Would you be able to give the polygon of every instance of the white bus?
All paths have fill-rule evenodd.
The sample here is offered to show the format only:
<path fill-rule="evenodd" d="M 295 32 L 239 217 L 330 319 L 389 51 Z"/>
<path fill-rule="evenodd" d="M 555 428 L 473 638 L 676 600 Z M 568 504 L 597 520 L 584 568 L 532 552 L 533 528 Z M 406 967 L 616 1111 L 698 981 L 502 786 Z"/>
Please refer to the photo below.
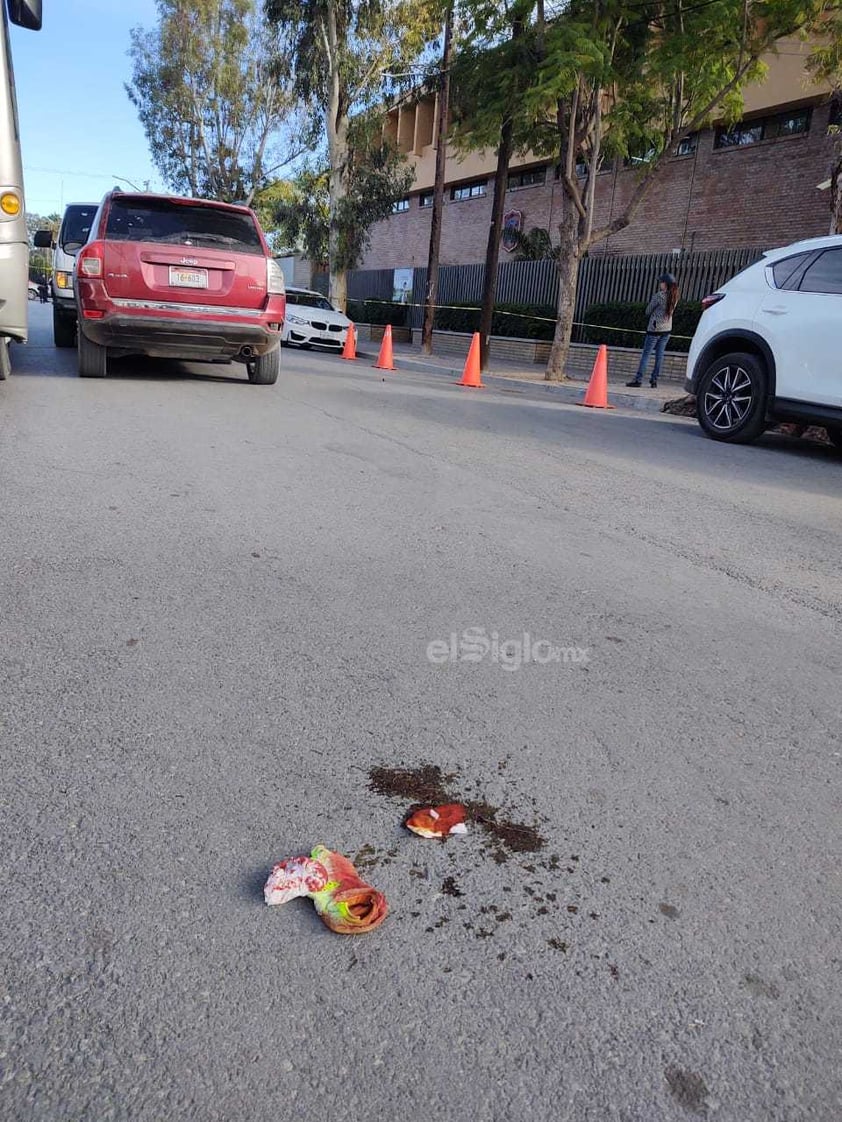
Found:
<path fill-rule="evenodd" d="M 9 22 L 33 30 L 41 30 L 42 0 L 0 0 L 3 24 L 2 46 L 0 50 L 0 379 L 7 378 L 10 372 L 9 340 L 25 342 L 27 338 L 28 280 L 29 250 L 24 202 L 22 162 L 16 96 L 9 33 Z"/>

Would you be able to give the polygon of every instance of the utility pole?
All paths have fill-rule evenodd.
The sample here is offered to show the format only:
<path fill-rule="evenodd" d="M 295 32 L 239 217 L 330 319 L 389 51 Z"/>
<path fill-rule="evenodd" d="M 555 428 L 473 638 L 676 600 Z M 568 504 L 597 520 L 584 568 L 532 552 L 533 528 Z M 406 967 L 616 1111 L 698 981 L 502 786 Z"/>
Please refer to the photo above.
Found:
<path fill-rule="evenodd" d="M 438 287 L 442 213 L 443 206 L 450 85 L 450 74 L 452 51 L 453 0 L 450 1 L 446 13 L 441 69 L 434 137 L 436 148 L 436 160 L 425 300 L 422 331 L 422 345 L 424 353 L 432 354 L 433 330 Z"/>

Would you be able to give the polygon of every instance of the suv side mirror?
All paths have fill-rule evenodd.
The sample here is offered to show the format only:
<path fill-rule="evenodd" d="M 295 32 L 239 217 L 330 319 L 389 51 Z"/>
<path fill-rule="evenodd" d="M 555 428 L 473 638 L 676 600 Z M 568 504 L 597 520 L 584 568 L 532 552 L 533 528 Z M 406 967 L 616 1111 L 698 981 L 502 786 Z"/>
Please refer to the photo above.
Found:
<path fill-rule="evenodd" d="M 35 232 L 33 241 L 36 248 L 53 248 L 53 234 L 51 230 L 40 230 Z"/>

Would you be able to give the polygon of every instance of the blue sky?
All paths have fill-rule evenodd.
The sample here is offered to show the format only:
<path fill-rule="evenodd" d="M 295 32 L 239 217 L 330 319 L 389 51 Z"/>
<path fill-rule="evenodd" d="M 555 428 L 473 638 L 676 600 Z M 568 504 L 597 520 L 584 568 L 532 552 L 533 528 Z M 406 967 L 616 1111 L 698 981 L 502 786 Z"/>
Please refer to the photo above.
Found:
<path fill-rule="evenodd" d="M 59 210 L 69 202 L 97 202 L 121 175 L 141 187 L 149 179 L 151 190 L 164 187 L 150 160 L 146 138 L 123 87 L 130 74 L 129 31 L 134 25 L 153 26 L 156 14 L 155 0 L 44 0 L 43 31 L 36 33 L 13 27 L 11 31 L 21 130 L 27 211 L 45 215 Z"/>

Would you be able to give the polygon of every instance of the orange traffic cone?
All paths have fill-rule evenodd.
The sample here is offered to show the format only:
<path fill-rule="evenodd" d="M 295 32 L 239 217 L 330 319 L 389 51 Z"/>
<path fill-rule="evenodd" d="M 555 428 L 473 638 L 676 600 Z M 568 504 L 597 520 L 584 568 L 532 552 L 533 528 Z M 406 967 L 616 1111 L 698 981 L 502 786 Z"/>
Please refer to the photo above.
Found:
<path fill-rule="evenodd" d="M 342 353 L 340 357 L 346 360 L 356 360 L 356 331 L 355 326 L 352 322 L 347 329 L 346 338 Z"/>
<path fill-rule="evenodd" d="M 374 368 L 384 370 L 392 371 L 396 370 L 393 360 L 392 333 L 391 325 L 386 325 L 377 361 L 374 365 Z"/>
<path fill-rule="evenodd" d="M 481 381 L 480 362 L 480 335 L 477 331 L 473 335 L 465 365 L 462 378 L 457 384 L 469 388 L 484 388 Z"/>
<path fill-rule="evenodd" d="M 587 407 L 603 409 L 611 409 L 615 408 L 608 403 L 607 382 L 607 348 L 604 344 L 599 347 L 584 400 L 575 404 Z"/>

